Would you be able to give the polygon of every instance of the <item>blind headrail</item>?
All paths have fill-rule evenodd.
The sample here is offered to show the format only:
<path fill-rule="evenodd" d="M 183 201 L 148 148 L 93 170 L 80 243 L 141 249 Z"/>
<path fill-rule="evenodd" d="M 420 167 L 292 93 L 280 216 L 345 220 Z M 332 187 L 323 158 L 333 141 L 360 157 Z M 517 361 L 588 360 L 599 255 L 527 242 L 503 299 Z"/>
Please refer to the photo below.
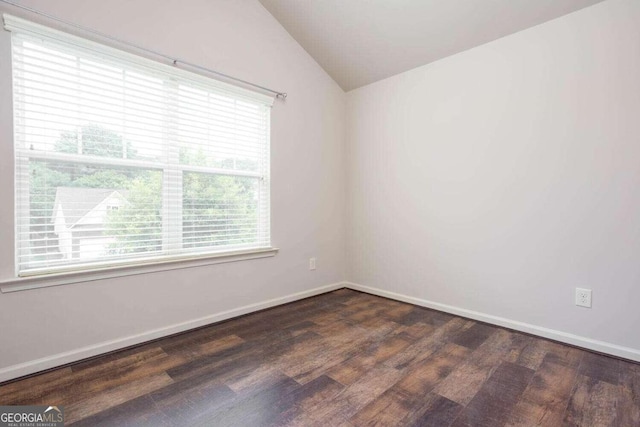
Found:
<path fill-rule="evenodd" d="M 135 44 L 83 26 L 64 20 L 52 15 L 39 10 L 18 4 L 8 0 L 0 0 L 0 2 L 8 5 L 48 19 L 83 32 L 91 34 L 100 38 L 108 40 L 160 58 L 167 60 L 171 65 L 182 68 L 195 70 L 227 80 L 272 94 L 277 98 L 283 100 L 287 98 L 287 93 L 268 88 L 215 70 L 196 64 L 150 49 Z"/>

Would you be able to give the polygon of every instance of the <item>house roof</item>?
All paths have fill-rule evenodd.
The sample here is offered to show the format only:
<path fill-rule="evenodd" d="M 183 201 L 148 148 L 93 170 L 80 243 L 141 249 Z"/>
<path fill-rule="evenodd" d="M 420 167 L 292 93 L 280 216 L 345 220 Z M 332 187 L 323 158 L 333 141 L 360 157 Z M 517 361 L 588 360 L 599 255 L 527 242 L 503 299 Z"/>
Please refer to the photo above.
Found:
<path fill-rule="evenodd" d="M 59 209 L 61 206 L 64 216 L 65 224 L 67 228 L 71 228 L 90 212 L 106 199 L 116 192 L 123 197 L 126 197 L 126 191 L 117 189 L 93 188 L 63 187 L 58 187 L 56 193 L 52 215 L 52 222 L 54 222 Z"/>

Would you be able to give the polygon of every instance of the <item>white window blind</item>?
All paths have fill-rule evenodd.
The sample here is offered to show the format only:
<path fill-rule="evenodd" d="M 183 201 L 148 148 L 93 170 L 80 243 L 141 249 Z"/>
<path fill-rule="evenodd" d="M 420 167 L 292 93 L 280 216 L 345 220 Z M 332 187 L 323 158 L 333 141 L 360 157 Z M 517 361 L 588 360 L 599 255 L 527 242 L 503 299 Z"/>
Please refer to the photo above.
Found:
<path fill-rule="evenodd" d="M 4 14 L 5 27 L 12 32 L 12 51 L 16 177 L 17 265 L 18 275 L 27 275 L 256 249 L 270 248 L 269 161 L 270 108 L 274 98 L 246 90 Z"/>

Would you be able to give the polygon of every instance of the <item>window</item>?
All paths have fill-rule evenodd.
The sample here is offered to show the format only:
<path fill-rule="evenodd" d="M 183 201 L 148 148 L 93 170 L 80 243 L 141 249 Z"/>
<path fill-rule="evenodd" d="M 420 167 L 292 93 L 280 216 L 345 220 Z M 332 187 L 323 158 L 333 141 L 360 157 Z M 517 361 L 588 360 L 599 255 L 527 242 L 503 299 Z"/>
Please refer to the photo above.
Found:
<path fill-rule="evenodd" d="M 269 248 L 269 129 L 272 98 L 5 15 L 5 25 L 12 33 L 16 183 L 17 270 L 20 276 L 131 263 Z"/>

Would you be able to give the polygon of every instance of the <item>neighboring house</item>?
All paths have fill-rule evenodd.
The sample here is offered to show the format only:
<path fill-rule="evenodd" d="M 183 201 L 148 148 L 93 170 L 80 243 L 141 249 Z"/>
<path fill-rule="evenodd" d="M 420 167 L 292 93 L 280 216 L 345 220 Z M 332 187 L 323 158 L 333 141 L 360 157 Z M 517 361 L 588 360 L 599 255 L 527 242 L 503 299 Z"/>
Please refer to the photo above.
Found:
<path fill-rule="evenodd" d="M 58 248 L 64 259 L 78 258 L 89 259 L 101 256 L 108 250 L 108 246 L 115 241 L 114 237 L 105 234 L 106 219 L 109 212 L 118 209 L 128 203 L 126 199 L 126 191 L 114 189 L 58 187 L 56 193 L 52 217 L 55 233 L 58 237 Z"/>

